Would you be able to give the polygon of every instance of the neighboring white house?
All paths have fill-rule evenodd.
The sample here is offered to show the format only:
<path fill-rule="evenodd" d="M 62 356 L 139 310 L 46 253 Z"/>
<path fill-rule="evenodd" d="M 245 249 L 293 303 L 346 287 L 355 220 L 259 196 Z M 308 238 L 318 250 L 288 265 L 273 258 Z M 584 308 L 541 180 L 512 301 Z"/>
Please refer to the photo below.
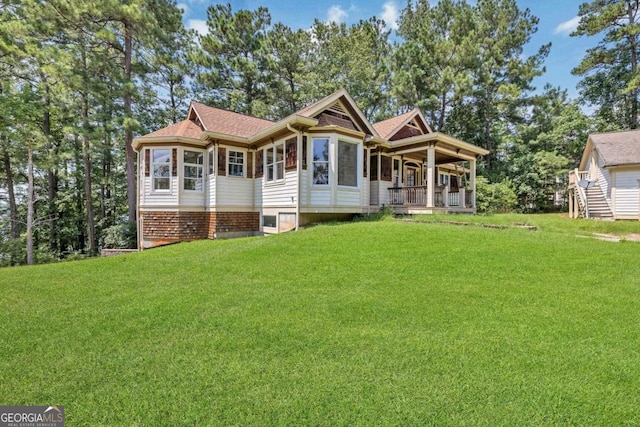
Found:
<path fill-rule="evenodd" d="M 587 141 L 579 167 L 569 174 L 569 202 L 570 216 L 576 218 L 580 216 L 604 219 L 640 219 L 640 130 L 596 134 L 590 135 Z M 587 201 L 589 206 L 588 213 L 586 209 Z"/>
<path fill-rule="evenodd" d="M 386 205 L 401 213 L 426 213 L 475 212 L 475 181 L 476 159 L 489 151 L 431 130 L 418 109 L 374 125 L 369 122 L 346 91 L 341 90 L 277 122 L 260 119 L 192 102 L 186 120 L 135 139 L 133 145 L 138 155 L 138 213 L 139 247 L 144 248 L 175 241 L 239 236 L 289 231 L 307 223 L 331 219 L 345 219 L 357 214 L 374 213 Z"/>

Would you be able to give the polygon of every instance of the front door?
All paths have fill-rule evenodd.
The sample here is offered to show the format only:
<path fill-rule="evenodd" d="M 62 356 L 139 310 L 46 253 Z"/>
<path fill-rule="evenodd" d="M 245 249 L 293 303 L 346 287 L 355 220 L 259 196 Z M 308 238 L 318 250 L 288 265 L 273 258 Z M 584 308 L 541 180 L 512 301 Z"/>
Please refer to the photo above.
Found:
<path fill-rule="evenodd" d="M 405 165 L 405 185 L 409 187 L 416 186 L 420 185 L 420 178 L 419 167 L 412 165 Z"/>

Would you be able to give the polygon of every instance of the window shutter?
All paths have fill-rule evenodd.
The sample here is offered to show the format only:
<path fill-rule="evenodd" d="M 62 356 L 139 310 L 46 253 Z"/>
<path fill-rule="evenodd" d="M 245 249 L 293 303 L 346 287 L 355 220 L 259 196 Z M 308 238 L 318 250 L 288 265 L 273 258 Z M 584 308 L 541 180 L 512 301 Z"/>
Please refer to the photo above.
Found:
<path fill-rule="evenodd" d="M 247 178 L 253 178 L 253 153 L 249 152 L 247 152 L 247 170 L 246 174 Z"/>
<path fill-rule="evenodd" d="M 377 181 L 378 179 L 378 156 L 379 155 L 375 154 L 370 156 L 371 179 L 373 181 Z"/>
<path fill-rule="evenodd" d="M 220 147 L 218 149 L 218 175 L 221 176 L 226 176 L 226 148 Z"/>
<path fill-rule="evenodd" d="M 386 156 L 381 156 L 381 180 L 391 182 L 392 180 L 392 163 L 391 161 L 392 159 Z"/>
<path fill-rule="evenodd" d="M 364 150 L 363 161 L 363 177 L 367 177 L 367 160 L 366 150 Z"/>
<path fill-rule="evenodd" d="M 150 152 L 151 150 L 147 148 L 146 150 L 145 148 L 144 161 L 144 171 L 145 177 L 149 177 L 150 175 Z"/>
<path fill-rule="evenodd" d="M 255 178 L 260 178 L 264 176 L 264 150 L 260 150 L 256 152 Z"/>
<path fill-rule="evenodd" d="M 177 171 L 178 173 L 177 166 L 177 148 L 173 148 L 172 151 L 172 176 L 175 177 L 177 176 Z"/>
<path fill-rule="evenodd" d="M 297 138 L 294 137 L 286 141 L 285 150 L 286 155 L 285 166 L 285 170 L 289 171 L 290 170 L 295 170 L 297 166 Z"/>
<path fill-rule="evenodd" d="M 305 170 L 307 169 L 307 136 L 303 136 L 302 143 L 302 169 Z"/>

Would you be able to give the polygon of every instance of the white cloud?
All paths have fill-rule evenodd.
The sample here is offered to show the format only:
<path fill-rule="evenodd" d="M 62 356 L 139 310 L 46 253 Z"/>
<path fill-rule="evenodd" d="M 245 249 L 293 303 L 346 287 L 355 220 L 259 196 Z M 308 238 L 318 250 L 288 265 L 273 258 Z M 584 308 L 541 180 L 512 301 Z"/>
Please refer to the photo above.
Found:
<path fill-rule="evenodd" d="M 398 30 L 398 25 L 399 11 L 395 3 L 390 1 L 383 4 L 383 11 L 380 17 L 386 22 L 387 26 L 394 30 Z"/>
<path fill-rule="evenodd" d="M 565 34 L 569 34 L 577 29 L 578 26 L 580 21 L 580 18 L 581 17 L 577 16 L 567 21 L 563 22 L 556 27 L 554 33 L 557 34 L 563 33 Z"/>
<path fill-rule="evenodd" d="M 193 19 L 189 19 L 186 25 L 188 29 L 192 29 L 199 33 L 201 35 L 206 35 L 209 31 L 205 20 Z"/>
<path fill-rule="evenodd" d="M 327 13 L 328 18 L 328 22 L 333 22 L 339 24 L 343 22 L 348 16 L 348 12 L 344 10 L 341 6 L 337 5 L 332 5 L 329 9 Z"/>
<path fill-rule="evenodd" d="M 186 3 L 179 3 L 175 6 L 183 12 L 183 15 L 187 15 L 188 14 L 190 9 Z"/>

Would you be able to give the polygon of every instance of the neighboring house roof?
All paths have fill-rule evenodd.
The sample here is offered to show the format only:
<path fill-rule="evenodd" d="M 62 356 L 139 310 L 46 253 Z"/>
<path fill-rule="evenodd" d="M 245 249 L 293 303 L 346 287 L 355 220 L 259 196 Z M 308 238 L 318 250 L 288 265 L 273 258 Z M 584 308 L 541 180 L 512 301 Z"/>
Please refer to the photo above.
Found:
<path fill-rule="evenodd" d="M 239 137 L 247 138 L 275 124 L 271 121 L 208 106 L 197 102 L 192 102 L 190 108 L 189 117 L 197 116 L 206 131 L 214 132 Z"/>
<path fill-rule="evenodd" d="M 202 132 L 202 128 L 197 124 L 193 121 L 187 119 L 153 132 L 144 136 L 149 137 L 159 137 L 170 136 L 192 138 L 199 138 Z"/>
<path fill-rule="evenodd" d="M 634 130 L 630 131 L 616 132 L 589 135 L 589 139 L 603 162 L 604 167 L 640 164 L 640 130 Z"/>

